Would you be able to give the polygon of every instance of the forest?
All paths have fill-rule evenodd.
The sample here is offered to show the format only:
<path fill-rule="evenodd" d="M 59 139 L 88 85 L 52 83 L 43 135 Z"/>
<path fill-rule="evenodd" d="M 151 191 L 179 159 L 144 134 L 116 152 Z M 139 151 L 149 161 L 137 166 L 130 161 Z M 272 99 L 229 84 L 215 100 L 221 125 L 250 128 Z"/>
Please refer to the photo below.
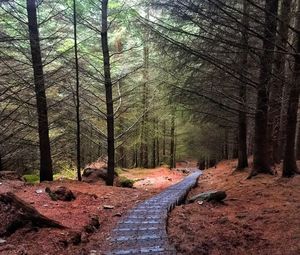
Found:
<path fill-rule="evenodd" d="M 300 254 L 300 222 L 295 216 L 299 211 L 300 171 L 296 163 L 300 158 L 300 119 L 298 115 L 300 88 L 300 0 L 80 0 L 0 0 L 0 222 L 0 254 L 178 254 Z M 132 245 L 132 231 L 118 237 L 118 230 L 131 218 L 126 214 L 132 210 L 140 210 L 137 219 L 145 213 L 147 202 L 167 205 L 168 222 L 157 244 L 151 239 L 158 233 L 145 233 L 138 227 L 136 235 L 146 239 L 145 243 Z M 22 236 L 29 233 L 28 240 L 14 248 Z M 210 237 L 223 226 L 225 230 L 214 238 Z M 208 232 L 205 236 L 199 237 L 201 226 Z M 283 241 L 279 241 L 284 231 L 289 233 Z M 187 219 L 199 224 L 190 227 Z M 201 225 L 204 219 L 213 225 Z M 65 239 L 61 239 L 57 231 L 62 231 Z M 41 242 L 37 247 L 33 243 L 37 238 Z M 117 230 L 117 236 L 111 235 L 112 229 Z M 99 240 L 104 243 L 102 248 L 97 246 Z M 274 234 L 276 227 L 282 232 Z M 170 241 L 160 244 L 164 238 Z M 235 221 L 230 218 L 234 213 Z"/>

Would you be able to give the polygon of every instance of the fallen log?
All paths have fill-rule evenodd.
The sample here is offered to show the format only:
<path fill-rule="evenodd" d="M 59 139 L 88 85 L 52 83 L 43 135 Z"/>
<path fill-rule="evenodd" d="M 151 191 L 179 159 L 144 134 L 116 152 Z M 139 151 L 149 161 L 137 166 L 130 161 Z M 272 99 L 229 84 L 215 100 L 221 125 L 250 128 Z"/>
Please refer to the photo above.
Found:
<path fill-rule="evenodd" d="M 206 201 L 208 202 L 213 201 L 220 202 L 224 200 L 227 196 L 226 192 L 224 191 L 206 191 L 208 192 L 201 193 L 194 196 L 189 199 L 188 198 L 188 203 L 192 203 L 196 201 Z"/>
<path fill-rule="evenodd" d="M 6 210 L 6 213 L 10 212 L 10 213 L 14 214 L 12 219 L 0 229 L 0 236 L 9 236 L 18 230 L 26 226 L 45 228 L 49 227 L 50 228 L 61 228 L 59 229 L 66 228 L 58 222 L 47 217 L 41 214 L 33 207 L 9 191 L 8 193 L 0 194 L 0 210 L 1 208 L 1 203 L 6 206 L 10 208 L 10 210 Z"/>

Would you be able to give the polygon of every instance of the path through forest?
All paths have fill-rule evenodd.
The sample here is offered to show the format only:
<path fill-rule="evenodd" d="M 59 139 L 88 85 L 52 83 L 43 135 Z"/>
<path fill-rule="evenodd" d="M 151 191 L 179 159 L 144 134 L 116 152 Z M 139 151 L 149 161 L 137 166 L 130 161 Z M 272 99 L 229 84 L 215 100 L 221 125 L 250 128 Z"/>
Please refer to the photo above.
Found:
<path fill-rule="evenodd" d="M 162 192 L 140 204 L 130 211 L 126 217 L 122 219 L 114 230 L 112 242 L 112 251 L 108 254 L 112 255 L 139 254 L 162 254 L 166 255 L 171 254 L 176 254 L 175 248 L 169 244 L 166 228 L 167 214 L 172 209 L 178 204 L 183 201 L 190 189 L 195 186 L 199 177 L 202 172 L 194 169 L 191 174 L 182 181 L 168 188 Z"/>

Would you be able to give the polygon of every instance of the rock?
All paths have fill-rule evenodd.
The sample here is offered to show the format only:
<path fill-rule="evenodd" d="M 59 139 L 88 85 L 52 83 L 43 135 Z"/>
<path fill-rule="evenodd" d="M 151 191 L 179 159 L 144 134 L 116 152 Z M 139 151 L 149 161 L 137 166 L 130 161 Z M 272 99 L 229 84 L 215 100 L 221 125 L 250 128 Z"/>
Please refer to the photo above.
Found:
<path fill-rule="evenodd" d="M 0 245 L 5 244 L 7 241 L 3 239 L 0 238 Z"/>
<path fill-rule="evenodd" d="M 43 193 L 43 189 L 38 189 L 35 191 L 38 195 L 39 194 Z"/>
<path fill-rule="evenodd" d="M 0 179 L 9 180 L 23 180 L 22 176 L 16 172 L 14 171 L 0 171 Z"/>
<path fill-rule="evenodd" d="M 225 191 L 210 191 L 202 193 L 201 193 L 194 196 L 192 198 L 188 199 L 188 203 L 192 203 L 196 201 L 217 201 L 219 202 L 223 200 L 227 197 L 227 195 Z"/>
<path fill-rule="evenodd" d="M 91 233 L 95 232 L 98 228 L 99 230 L 100 224 L 98 216 L 94 215 L 96 216 L 92 216 L 90 220 L 89 224 L 84 227 L 85 232 L 90 233 Z"/>
<path fill-rule="evenodd" d="M 220 218 L 216 221 L 220 224 L 224 224 L 228 222 L 230 222 L 228 218 L 227 217 L 223 217 L 221 218 Z"/>
<path fill-rule="evenodd" d="M 103 208 L 106 209 L 114 209 L 114 206 L 110 205 L 103 205 Z"/>
<path fill-rule="evenodd" d="M 107 177 L 107 168 L 103 167 L 104 168 L 85 168 L 82 175 L 82 181 L 90 183 L 100 181 L 105 181 Z M 115 175 L 116 177 L 116 172 Z"/>
<path fill-rule="evenodd" d="M 64 201 L 71 201 L 76 199 L 76 198 L 72 191 L 69 189 L 63 186 L 61 186 L 51 191 L 52 190 L 48 187 L 44 190 L 48 193 L 52 200 L 57 201 L 57 200 Z"/>
<path fill-rule="evenodd" d="M 85 232 L 83 232 L 81 236 L 81 242 L 84 243 L 88 243 L 89 241 L 89 234 L 88 234 Z"/>
<path fill-rule="evenodd" d="M 75 245 L 79 245 L 81 242 L 81 233 L 77 232 L 76 232 L 74 233 L 73 233 L 70 239 L 70 242 Z"/>

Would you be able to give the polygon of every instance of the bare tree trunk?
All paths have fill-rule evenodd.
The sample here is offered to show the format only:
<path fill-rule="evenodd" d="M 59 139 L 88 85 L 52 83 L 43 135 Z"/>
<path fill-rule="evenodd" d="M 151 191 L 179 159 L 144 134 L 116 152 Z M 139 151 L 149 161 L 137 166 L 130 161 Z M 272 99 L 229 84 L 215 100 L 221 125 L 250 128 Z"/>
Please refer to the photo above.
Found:
<path fill-rule="evenodd" d="M 159 166 L 160 164 L 160 151 L 159 136 L 159 122 L 157 118 L 156 123 L 156 166 Z"/>
<path fill-rule="evenodd" d="M 296 36 L 297 43 L 296 46 L 296 54 L 294 54 L 295 62 L 294 66 L 293 81 L 291 90 L 289 98 L 287 118 L 286 131 L 286 142 L 284 158 L 283 165 L 283 170 L 282 177 L 291 177 L 294 175 L 299 173 L 296 162 L 295 151 L 295 143 L 297 120 L 297 116 L 299 100 L 300 86 L 300 36 L 299 31 Z M 296 27 L 298 31 L 300 28 L 300 0 L 298 0 L 298 10 L 296 20 Z"/>
<path fill-rule="evenodd" d="M 284 83 L 285 83 L 285 70 L 286 54 L 281 52 L 287 47 L 289 26 L 290 20 L 291 0 L 281 0 L 281 11 L 279 25 L 279 32 L 277 42 L 278 46 L 277 47 L 278 49 L 275 57 L 274 68 L 274 74 L 279 78 L 274 78 L 270 92 L 270 101 L 269 114 L 268 118 L 269 124 L 268 130 L 269 136 L 269 145 L 270 161 L 273 165 L 273 163 L 279 163 L 281 159 L 281 156 L 279 151 L 280 131 L 281 122 L 283 121 L 281 117 L 282 99 Z"/>
<path fill-rule="evenodd" d="M 40 152 L 40 181 L 53 181 L 53 175 L 51 153 L 49 134 L 48 115 L 47 103 L 43 69 L 42 59 L 41 55 L 40 42 L 37 19 L 36 2 L 35 0 L 27 0 L 27 4 L 28 24 L 30 43 L 32 62 L 34 77 L 35 90 L 38 121 L 39 146 Z"/>
<path fill-rule="evenodd" d="M 106 93 L 107 126 L 107 152 L 108 160 L 107 177 L 106 184 L 112 186 L 114 181 L 115 156 L 114 139 L 114 118 L 112 88 L 111 74 L 110 65 L 110 57 L 108 43 L 108 0 L 102 0 L 102 19 L 101 40 L 104 65 L 105 91 Z"/>
<path fill-rule="evenodd" d="M 137 146 L 136 144 L 133 152 L 133 165 L 134 167 L 138 167 L 138 151 Z"/>
<path fill-rule="evenodd" d="M 229 159 L 228 144 L 228 131 L 225 127 L 224 134 L 225 134 L 224 149 L 224 159 L 227 159 L 225 160 Z"/>
<path fill-rule="evenodd" d="M 147 42 L 148 37 L 147 39 L 146 37 L 144 44 L 144 68 L 143 73 L 144 77 L 143 92 L 143 104 L 144 114 L 142 122 L 142 128 L 141 133 L 142 131 L 141 138 L 141 150 L 140 155 L 141 165 L 144 169 L 149 167 L 148 142 L 148 106 L 149 108 L 148 101 L 148 94 L 149 66 L 149 48 Z M 149 18 L 149 10 L 147 10 L 147 18 Z"/>
<path fill-rule="evenodd" d="M 5 170 L 3 168 L 3 164 L 1 152 L 0 153 L 0 171 L 1 171 Z"/>
<path fill-rule="evenodd" d="M 152 141 L 152 167 L 155 168 L 156 166 L 156 138 L 154 137 Z"/>
<path fill-rule="evenodd" d="M 278 155 L 279 159 L 280 160 L 284 158 L 285 147 L 286 143 L 286 127 L 287 119 L 288 101 L 288 97 L 289 99 L 291 85 L 289 84 L 291 83 L 290 79 L 286 79 L 285 83 L 283 87 L 283 91 L 281 103 L 282 104 L 280 116 L 280 120 L 279 141 Z"/>
<path fill-rule="evenodd" d="M 175 168 L 175 160 L 176 162 L 175 157 L 175 110 L 173 110 L 171 120 L 171 135 L 170 152 L 170 168 Z"/>
<path fill-rule="evenodd" d="M 163 149 L 162 147 L 163 151 L 163 161 L 165 164 L 166 156 L 166 122 L 164 119 L 163 126 Z"/>
<path fill-rule="evenodd" d="M 242 103 L 240 107 L 239 115 L 238 120 L 239 125 L 238 136 L 238 160 L 237 171 L 248 167 L 247 146 L 247 95 L 246 78 L 248 66 L 248 40 L 249 18 L 249 4 L 247 0 L 243 0 L 243 16 L 242 25 L 243 23 L 241 43 L 243 46 L 243 52 L 241 58 L 241 79 L 239 89 L 239 96 Z"/>
<path fill-rule="evenodd" d="M 265 26 L 263 42 L 263 52 L 261 58 L 259 84 L 257 88 L 257 101 L 255 117 L 255 126 L 254 149 L 253 168 L 250 174 L 249 178 L 258 174 L 259 173 L 272 173 L 270 165 L 269 155 L 268 148 L 267 129 L 268 125 L 268 109 L 269 99 L 268 90 L 270 83 L 271 78 L 272 66 L 274 54 L 274 43 L 276 39 L 276 26 L 277 22 L 276 19 L 278 8 L 278 0 L 266 0 L 265 9 Z"/>
<path fill-rule="evenodd" d="M 300 160 L 300 121 L 298 120 L 297 121 L 297 129 L 298 131 L 296 137 L 296 160 Z M 299 113 L 298 114 L 298 118 L 299 118 Z M 299 111 L 299 109 L 297 110 Z"/>
<path fill-rule="evenodd" d="M 74 47 L 75 59 L 76 79 L 76 137 L 77 165 L 77 177 L 78 181 L 82 181 L 81 174 L 81 139 L 80 120 L 80 103 L 79 90 L 80 86 L 79 79 L 79 70 L 78 55 L 77 34 L 77 17 L 76 4 L 76 0 L 73 0 L 73 9 L 74 35 Z"/>
<path fill-rule="evenodd" d="M 234 159 L 238 158 L 239 148 L 238 137 L 239 139 L 238 135 L 236 136 L 234 136 L 234 141 L 232 147 L 232 158 Z"/>

